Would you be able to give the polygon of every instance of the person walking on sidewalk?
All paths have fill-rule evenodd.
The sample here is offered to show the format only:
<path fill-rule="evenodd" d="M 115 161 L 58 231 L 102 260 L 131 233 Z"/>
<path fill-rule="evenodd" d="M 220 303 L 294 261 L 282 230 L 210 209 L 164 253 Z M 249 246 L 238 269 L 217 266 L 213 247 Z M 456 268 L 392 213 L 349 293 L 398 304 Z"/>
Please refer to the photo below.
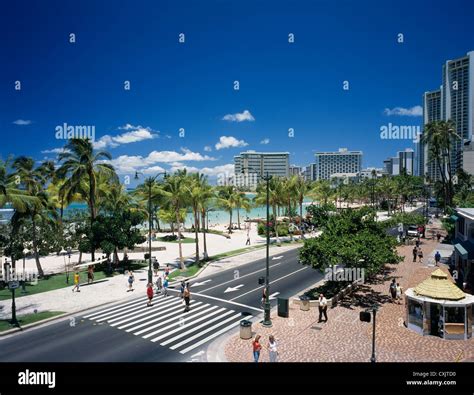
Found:
<path fill-rule="evenodd" d="M 435 263 L 437 267 L 441 259 L 441 255 L 439 251 L 437 251 L 435 255 Z"/>
<path fill-rule="evenodd" d="M 418 248 L 415 246 L 412 251 L 413 255 L 413 262 L 416 262 L 418 253 Z"/>
<path fill-rule="evenodd" d="M 147 306 L 148 307 L 152 306 L 153 292 L 153 288 L 152 283 L 149 283 L 147 286 L 147 295 L 148 299 Z"/>
<path fill-rule="evenodd" d="M 73 287 L 72 291 L 73 293 L 76 289 L 78 293 L 79 291 L 80 293 L 80 277 L 79 272 L 77 269 L 74 274 L 74 287 Z"/>
<path fill-rule="evenodd" d="M 162 278 L 163 277 L 159 276 L 156 282 L 156 293 L 158 294 L 162 292 L 163 284 Z"/>
<path fill-rule="evenodd" d="M 260 335 L 256 335 L 256 336 L 253 342 L 252 341 L 253 352 L 254 362 L 257 363 L 259 362 L 260 354 L 262 347 L 260 343 L 260 339 L 261 337 Z"/>
<path fill-rule="evenodd" d="M 170 270 L 169 264 L 167 264 L 165 270 L 165 277 L 169 276 Z"/>
<path fill-rule="evenodd" d="M 269 358 L 270 362 L 277 362 L 278 356 L 277 342 L 276 341 L 273 335 L 270 335 L 269 338 L 268 351 L 269 349 Z"/>
<path fill-rule="evenodd" d="M 88 278 L 88 284 L 89 284 L 93 283 L 94 279 L 94 270 L 93 265 L 89 265 L 88 268 L 87 274 Z"/>
<path fill-rule="evenodd" d="M 167 276 L 166 276 L 163 283 L 163 295 L 164 297 L 168 296 L 169 277 Z"/>
<path fill-rule="evenodd" d="M 133 291 L 134 290 L 133 288 L 134 276 L 133 271 L 129 271 L 128 282 L 128 288 L 127 292 Z"/>
<path fill-rule="evenodd" d="M 396 286 L 396 298 L 398 302 L 399 305 L 402 298 L 403 290 L 399 283 L 397 283 Z"/>
<path fill-rule="evenodd" d="M 185 281 L 181 281 L 180 288 L 180 295 L 179 293 L 180 298 L 184 298 L 184 293 L 186 286 Z"/>
<path fill-rule="evenodd" d="M 261 301 L 261 308 L 263 308 L 265 306 L 267 291 L 266 287 L 263 288 L 263 289 Z"/>
<path fill-rule="evenodd" d="M 158 276 L 159 267 L 159 263 L 158 261 L 154 256 L 153 264 L 154 276 Z"/>
<path fill-rule="evenodd" d="M 396 302 L 396 280 L 394 279 L 393 278 L 389 289 L 393 304 L 394 303 Z"/>
<path fill-rule="evenodd" d="M 186 312 L 190 311 L 190 303 L 191 295 L 189 285 L 189 283 L 187 283 L 183 293 L 184 303 L 185 301 L 185 307 L 184 312 Z"/>
<path fill-rule="evenodd" d="M 423 263 L 423 252 L 421 248 L 419 248 L 418 253 L 419 263 Z"/>
<path fill-rule="evenodd" d="M 319 318 L 318 322 L 320 322 L 322 321 L 322 317 L 324 314 L 325 321 L 326 323 L 328 319 L 327 316 L 327 299 L 323 296 L 325 295 L 321 293 L 319 297 Z"/>

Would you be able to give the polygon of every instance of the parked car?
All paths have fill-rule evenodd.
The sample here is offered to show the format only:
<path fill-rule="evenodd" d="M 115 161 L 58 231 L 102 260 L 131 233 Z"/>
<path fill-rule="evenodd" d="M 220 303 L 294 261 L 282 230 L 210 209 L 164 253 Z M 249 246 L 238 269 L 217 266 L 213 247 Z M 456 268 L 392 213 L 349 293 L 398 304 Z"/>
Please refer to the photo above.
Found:
<path fill-rule="evenodd" d="M 418 237 L 419 235 L 418 227 L 415 225 L 409 225 L 407 231 L 407 235 L 410 237 Z"/>

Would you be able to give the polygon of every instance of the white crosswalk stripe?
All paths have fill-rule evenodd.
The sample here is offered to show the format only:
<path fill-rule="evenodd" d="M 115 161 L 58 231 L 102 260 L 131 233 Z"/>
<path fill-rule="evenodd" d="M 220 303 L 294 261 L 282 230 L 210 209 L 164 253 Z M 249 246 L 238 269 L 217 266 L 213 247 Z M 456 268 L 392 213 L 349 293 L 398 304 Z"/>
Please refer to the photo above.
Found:
<path fill-rule="evenodd" d="M 115 328 L 177 351 L 184 354 L 199 347 L 239 325 L 241 320 L 253 318 L 251 315 L 245 315 L 229 308 L 211 304 L 201 300 L 191 300 L 191 310 L 186 312 L 181 299 L 175 296 L 155 298 L 152 306 L 146 306 L 147 298 L 140 298 L 126 303 L 101 310 L 84 316 L 92 321 L 106 323 Z"/>

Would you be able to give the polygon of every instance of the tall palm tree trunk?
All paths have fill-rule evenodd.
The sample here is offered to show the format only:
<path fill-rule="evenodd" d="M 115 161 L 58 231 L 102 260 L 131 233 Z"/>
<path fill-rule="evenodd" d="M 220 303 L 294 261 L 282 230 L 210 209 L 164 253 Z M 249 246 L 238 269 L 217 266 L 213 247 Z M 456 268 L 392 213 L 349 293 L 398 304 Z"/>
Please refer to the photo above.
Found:
<path fill-rule="evenodd" d="M 176 213 L 177 220 L 178 226 L 177 230 L 178 236 L 179 256 L 180 264 L 180 268 L 183 272 L 186 268 L 184 262 L 182 249 L 181 230 L 179 218 L 179 208 L 178 206 Z"/>
<path fill-rule="evenodd" d="M 41 265 L 39 257 L 37 242 L 36 223 L 34 219 L 32 219 L 32 241 L 34 254 L 39 277 L 41 278 L 44 277 L 44 272 Z"/>
<path fill-rule="evenodd" d="M 277 211 L 275 206 L 273 206 L 274 225 L 276 239 L 277 245 L 280 245 L 280 240 L 279 238 L 277 226 L 278 226 L 277 219 L 277 215 L 276 217 Z M 269 226 L 269 224 L 266 225 Z"/>
<path fill-rule="evenodd" d="M 194 225 L 195 231 L 195 244 L 196 258 L 196 262 L 198 263 L 200 259 L 199 250 L 199 239 L 198 234 L 199 228 L 199 224 L 198 209 L 194 210 L 194 221 L 195 227 Z"/>
<path fill-rule="evenodd" d="M 238 227 L 239 231 L 241 229 L 240 218 L 240 208 L 237 208 L 238 223 Z"/>
<path fill-rule="evenodd" d="M 205 223 L 206 215 L 205 211 L 202 211 L 201 214 L 202 219 L 201 221 L 202 225 L 203 239 L 203 253 L 204 259 L 207 259 L 208 255 L 207 248 L 207 242 L 206 233 L 207 231 Z"/>
<path fill-rule="evenodd" d="M 232 211 L 234 210 L 230 209 L 229 212 L 229 232 L 228 232 L 229 234 L 232 233 Z"/>

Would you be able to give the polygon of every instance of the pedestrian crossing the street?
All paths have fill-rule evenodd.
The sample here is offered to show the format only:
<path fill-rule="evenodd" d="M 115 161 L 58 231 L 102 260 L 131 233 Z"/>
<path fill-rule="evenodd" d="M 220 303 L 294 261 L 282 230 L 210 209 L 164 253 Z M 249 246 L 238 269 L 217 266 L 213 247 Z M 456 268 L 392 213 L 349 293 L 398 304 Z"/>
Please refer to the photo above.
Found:
<path fill-rule="evenodd" d="M 191 300 L 190 311 L 185 312 L 181 297 L 169 296 L 155 300 L 151 307 L 146 306 L 147 298 L 141 298 L 123 304 L 98 311 L 82 317 L 100 323 L 104 323 L 123 331 L 180 352 L 181 354 L 185 354 L 196 349 L 239 325 L 241 321 L 250 319 L 252 315 L 244 315 L 240 312 L 201 300 Z"/>

